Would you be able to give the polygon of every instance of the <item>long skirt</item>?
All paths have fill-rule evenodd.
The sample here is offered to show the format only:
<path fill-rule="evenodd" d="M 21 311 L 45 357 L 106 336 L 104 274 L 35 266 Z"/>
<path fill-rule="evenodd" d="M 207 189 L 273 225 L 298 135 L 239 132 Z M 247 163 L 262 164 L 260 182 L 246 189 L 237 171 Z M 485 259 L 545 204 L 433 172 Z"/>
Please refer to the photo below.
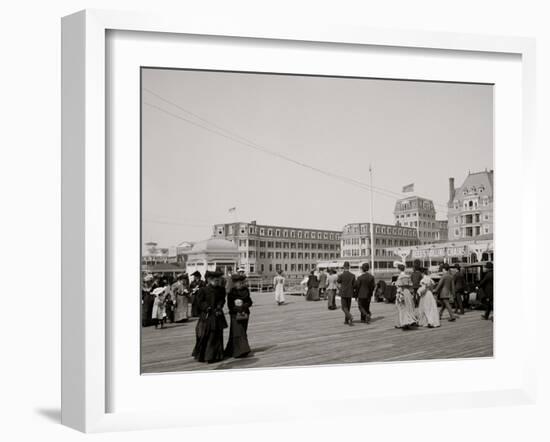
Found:
<path fill-rule="evenodd" d="M 196 331 L 196 344 L 192 353 L 193 357 L 200 362 L 214 362 L 222 360 L 224 356 L 223 339 L 223 329 L 227 327 L 227 323 L 224 316 L 219 316 L 202 314 L 197 322 Z"/>
<path fill-rule="evenodd" d="M 414 313 L 414 302 L 413 297 L 411 293 L 408 289 L 404 289 L 403 294 L 404 302 L 402 303 L 396 299 L 396 305 L 398 313 L 398 320 L 397 327 L 407 327 L 417 323 L 417 319 Z"/>
<path fill-rule="evenodd" d="M 436 301 L 431 291 L 427 291 L 424 295 L 420 297 L 418 312 L 419 326 L 426 326 L 439 327 L 440 323 L 439 314 Z"/>
<path fill-rule="evenodd" d="M 142 326 L 146 327 L 152 325 L 153 323 L 152 319 L 153 315 L 152 313 L 155 300 L 155 296 L 148 294 L 144 296 L 142 306 Z"/>
<path fill-rule="evenodd" d="M 243 357 L 249 354 L 251 350 L 248 342 L 247 331 L 248 323 L 249 319 L 237 321 L 235 315 L 231 315 L 230 320 L 230 330 L 229 337 L 224 354 L 227 357 L 232 357 L 236 358 Z"/>
<path fill-rule="evenodd" d="M 309 301 L 318 301 L 320 300 L 319 295 L 319 289 L 317 288 L 312 288 L 314 287 L 310 288 L 309 288 L 306 295 L 306 300 Z"/>
<path fill-rule="evenodd" d="M 284 303 L 285 301 L 284 289 L 283 284 L 277 284 L 275 288 L 275 299 L 277 303 Z"/>
<path fill-rule="evenodd" d="M 189 316 L 188 311 L 189 300 L 187 296 L 183 295 L 177 295 L 175 312 L 174 313 L 174 318 L 175 322 L 181 322 L 187 320 Z"/>

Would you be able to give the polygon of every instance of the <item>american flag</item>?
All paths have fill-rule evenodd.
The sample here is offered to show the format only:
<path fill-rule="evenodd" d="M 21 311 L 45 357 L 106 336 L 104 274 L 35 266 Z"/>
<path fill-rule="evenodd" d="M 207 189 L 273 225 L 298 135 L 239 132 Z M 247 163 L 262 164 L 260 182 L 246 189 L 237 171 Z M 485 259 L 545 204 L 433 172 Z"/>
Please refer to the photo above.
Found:
<path fill-rule="evenodd" d="M 234 213 L 236 211 L 236 207 L 232 207 L 228 209 L 229 214 L 230 213 Z"/>
<path fill-rule="evenodd" d="M 402 193 L 413 192 L 414 190 L 414 183 L 411 183 L 411 184 L 404 186 L 402 190 Z"/>

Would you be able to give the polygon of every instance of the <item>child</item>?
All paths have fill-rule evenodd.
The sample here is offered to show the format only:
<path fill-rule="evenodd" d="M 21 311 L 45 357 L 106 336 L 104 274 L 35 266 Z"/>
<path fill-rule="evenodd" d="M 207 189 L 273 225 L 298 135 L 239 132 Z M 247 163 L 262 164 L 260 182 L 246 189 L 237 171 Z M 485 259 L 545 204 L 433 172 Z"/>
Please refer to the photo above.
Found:
<path fill-rule="evenodd" d="M 164 325 L 166 314 L 166 296 L 164 287 L 158 287 L 151 293 L 156 296 L 153 308 L 152 317 L 155 323 L 155 328 L 158 328 L 159 322 L 162 329 Z"/>

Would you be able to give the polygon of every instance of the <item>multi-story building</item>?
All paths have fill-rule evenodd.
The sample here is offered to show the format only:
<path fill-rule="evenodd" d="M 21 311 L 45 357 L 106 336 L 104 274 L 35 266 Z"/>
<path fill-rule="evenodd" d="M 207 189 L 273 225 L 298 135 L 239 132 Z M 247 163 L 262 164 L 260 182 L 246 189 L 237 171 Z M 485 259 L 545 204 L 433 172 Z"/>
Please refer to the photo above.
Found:
<path fill-rule="evenodd" d="M 448 240 L 475 238 L 486 235 L 492 235 L 493 231 L 493 170 L 488 171 L 486 170 L 481 172 L 469 173 L 463 183 L 459 188 L 455 188 L 454 182 L 454 178 L 449 178 L 448 226 Z"/>
<path fill-rule="evenodd" d="M 240 222 L 224 224 L 216 224 L 213 229 L 214 237 L 227 239 L 232 241 L 238 246 L 239 256 L 239 266 L 243 266 L 248 273 L 268 276 L 272 276 L 279 270 L 283 270 L 286 275 L 293 277 L 305 275 L 316 268 L 316 263 L 320 260 L 330 260 L 340 257 L 340 245 L 341 231 L 325 230 L 267 225 L 259 225 L 254 221 L 247 223 Z"/>
<path fill-rule="evenodd" d="M 437 224 L 439 230 L 437 233 L 436 241 L 440 241 L 439 242 L 448 240 L 448 220 L 436 220 L 436 226 Z"/>
<path fill-rule="evenodd" d="M 400 259 L 399 256 L 389 252 L 385 249 L 393 247 L 407 247 L 419 244 L 416 228 L 397 225 L 375 224 L 373 225 L 374 243 L 374 270 L 381 269 L 388 269 L 393 268 L 393 264 L 395 260 Z M 360 259 L 371 263 L 371 242 L 370 223 L 352 223 L 345 226 L 342 233 L 341 244 L 341 257 L 348 259 Z"/>
<path fill-rule="evenodd" d="M 400 226 L 411 227 L 416 230 L 420 244 L 427 244 L 443 240 L 447 233 L 447 227 L 444 225 L 445 221 L 440 220 L 436 220 L 436 212 L 432 200 L 416 196 L 399 199 L 396 203 L 394 211 L 395 223 Z"/>

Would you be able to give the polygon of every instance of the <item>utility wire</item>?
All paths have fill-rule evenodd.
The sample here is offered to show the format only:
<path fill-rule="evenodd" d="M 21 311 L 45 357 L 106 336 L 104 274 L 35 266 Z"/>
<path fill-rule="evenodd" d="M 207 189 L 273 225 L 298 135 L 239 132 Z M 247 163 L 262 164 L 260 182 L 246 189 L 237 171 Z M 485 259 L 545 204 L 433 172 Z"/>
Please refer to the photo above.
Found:
<path fill-rule="evenodd" d="M 143 88 L 143 90 L 163 101 L 175 107 L 185 113 L 211 126 L 229 136 L 237 139 L 247 144 L 247 146 L 256 148 L 264 152 L 292 162 L 299 165 L 316 171 L 332 177 L 346 180 L 346 182 L 356 184 L 368 190 L 372 189 L 378 193 L 388 197 L 392 196 L 396 199 L 403 199 L 402 195 L 393 191 L 375 186 L 369 185 L 360 181 L 328 172 L 295 160 L 291 158 L 265 148 L 256 143 L 209 120 L 197 114 L 166 98 L 147 88 Z M 186 119 L 184 120 L 193 124 L 194 123 Z"/>

